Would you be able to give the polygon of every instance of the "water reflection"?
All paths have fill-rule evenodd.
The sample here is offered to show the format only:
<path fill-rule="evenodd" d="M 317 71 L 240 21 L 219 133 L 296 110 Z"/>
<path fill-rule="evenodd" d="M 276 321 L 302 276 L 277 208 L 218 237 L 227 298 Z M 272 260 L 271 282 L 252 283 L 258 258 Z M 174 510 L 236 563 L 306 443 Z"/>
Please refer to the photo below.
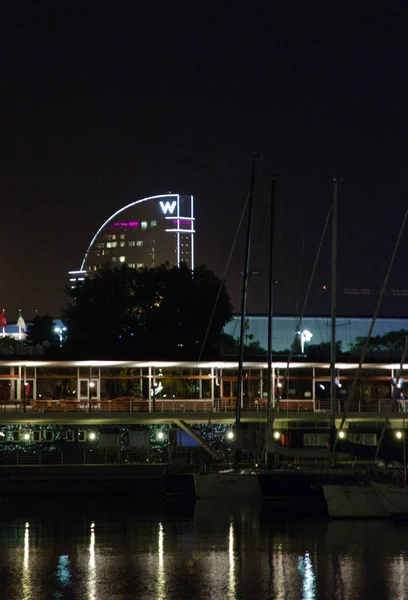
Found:
<path fill-rule="evenodd" d="M 91 529 L 89 547 L 88 577 L 87 581 L 88 585 L 88 600 L 96 600 L 96 572 L 95 549 L 95 525 L 93 522 L 91 525 Z"/>
<path fill-rule="evenodd" d="M 165 586 L 166 584 L 165 580 L 164 563 L 164 535 L 163 526 L 161 522 L 159 523 L 158 542 L 158 559 L 157 582 L 157 600 L 165 600 Z"/>
<path fill-rule="evenodd" d="M 303 590 L 302 600 L 315 600 L 315 576 L 313 570 L 313 566 L 308 552 L 307 551 L 303 557 L 299 557 L 298 562 L 298 568 L 302 576 L 303 584 L 302 582 Z"/>
<path fill-rule="evenodd" d="M 30 556 L 30 549 L 29 545 L 30 541 L 30 534 L 29 523 L 25 522 L 24 539 L 23 566 L 22 573 L 22 596 L 23 600 L 30 600 L 32 596 L 31 581 L 30 566 L 29 562 Z"/>
<path fill-rule="evenodd" d="M 286 594 L 286 581 L 284 569 L 284 562 L 282 544 L 279 544 L 272 550 L 273 554 L 272 563 L 274 578 L 273 577 L 274 585 L 274 594 L 277 600 L 285 600 Z"/>
<path fill-rule="evenodd" d="M 133 597 L 160 600 L 189 600 L 193 598 L 207 598 L 213 600 L 236 600 L 240 598 L 251 598 L 283 600 L 316 600 L 321 597 L 336 600 L 368 599 L 397 600 L 408 598 L 408 527 L 387 522 L 366 523 L 286 520 L 276 518 L 275 507 L 260 516 L 249 511 L 226 508 L 213 502 L 213 506 L 200 504 L 195 515 L 157 513 L 147 516 L 143 508 L 111 511 L 101 516 L 92 507 L 92 512 L 73 515 L 59 509 L 54 515 L 43 510 L 35 516 L 23 509 L 16 518 L 0 513 L 0 570 L 2 574 L 1 598 L 32 600 L 54 599 L 85 600 L 107 599 L 123 600 Z M 91 514 L 99 526 L 91 525 Z M 31 525 L 24 527 L 26 517 Z"/>
<path fill-rule="evenodd" d="M 234 526 L 233 521 L 231 521 L 229 531 L 229 569 L 228 592 L 228 598 L 231 600 L 235 600 L 236 596 L 236 590 L 235 567 L 234 544 Z"/>
<path fill-rule="evenodd" d="M 391 587 L 395 595 L 396 600 L 405 600 L 407 597 L 407 580 L 406 576 L 407 562 L 406 556 L 402 553 L 400 553 L 399 556 L 395 557 L 392 561 L 390 565 L 390 577 Z"/>
<path fill-rule="evenodd" d="M 70 586 L 71 582 L 70 563 L 68 555 L 61 555 L 58 560 L 57 573 L 57 581 L 63 586 Z"/>

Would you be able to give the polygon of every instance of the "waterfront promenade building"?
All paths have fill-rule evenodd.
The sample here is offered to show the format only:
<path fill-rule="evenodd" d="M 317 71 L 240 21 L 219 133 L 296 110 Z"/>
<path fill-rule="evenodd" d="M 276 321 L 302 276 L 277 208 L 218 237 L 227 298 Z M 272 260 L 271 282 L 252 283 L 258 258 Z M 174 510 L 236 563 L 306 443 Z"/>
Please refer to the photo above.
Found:
<path fill-rule="evenodd" d="M 235 418 L 237 362 L 208 362 L 78 361 L 23 360 L 0 361 L 0 443 L 14 444 L 14 435 L 30 435 L 34 429 L 39 431 L 54 426 L 69 426 L 71 431 L 83 431 L 84 427 L 125 426 L 161 424 L 190 430 L 194 437 L 194 425 L 222 424 L 231 427 Z M 286 442 L 298 447 L 325 446 L 330 427 L 330 376 L 329 363 L 291 362 L 286 376 L 286 362 L 273 362 L 273 390 L 274 428 L 285 433 Z M 387 420 L 391 429 L 404 429 L 405 399 L 408 393 L 408 364 L 400 371 L 397 363 L 365 363 L 359 373 L 355 395 L 348 409 L 343 427 L 349 439 L 372 445 L 376 445 L 383 424 Z M 266 422 L 267 363 L 263 362 L 245 362 L 244 367 L 244 386 L 242 404 L 243 428 Z M 337 363 L 335 421 L 338 426 L 344 416 L 348 395 L 358 367 L 357 363 Z M 17 434 L 10 428 L 2 435 L 1 427 L 17 427 Z"/>
<path fill-rule="evenodd" d="M 103 265 L 119 266 L 123 264 L 138 269 L 145 267 L 154 267 L 167 262 L 171 265 L 179 266 L 183 262 L 190 268 L 194 269 L 194 236 L 195 232 L 194 199 L 192 195 L 169 194 L 152 196 L 137 200 L 115 211 L 98 229 L 88 245 L 79 269 L 69 272 L 70 285 L 73 285 Z"/>

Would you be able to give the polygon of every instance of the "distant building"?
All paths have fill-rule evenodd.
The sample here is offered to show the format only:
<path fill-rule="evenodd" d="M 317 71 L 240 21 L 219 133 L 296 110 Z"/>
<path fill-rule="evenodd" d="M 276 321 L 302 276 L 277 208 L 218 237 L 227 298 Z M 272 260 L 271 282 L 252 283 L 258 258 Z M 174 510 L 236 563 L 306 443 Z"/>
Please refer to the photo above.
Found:
<path fill-rule="evenodd" d="M 341 350 L 346 353 L 352 344 L 356 343 L 357 338 L 367 336 L 372 319 L 371 317 L 344 317 L 336 317 L 336 339 L 341 345 Z M 290 348 L 293 342 L 297 328 L 297 318 L 293 316 L 284 316 L 274 315 L 272 327 L 272 344 L 274 352 L 284 352 Z M 307 347 L 322 344 L 330 344 L 331 336 L 331 324 L 330 317 L 305 316 L 302 320 L 300 331 L 309 333 L 305 342 L 305 352 Z M 245 344 L 258 342 L 260 348 L 267 349 L 268 339 L 267 334 L 268 330 L 267 317 L 263 315 L 248 315 L 245 324 Z M 383 336 L 391 332 L 397 332 L 403 330 L 408 330 L 408 318 L 395 318 L 379 317 L 376 321 L 373 332 L 371 337 Z M 238 339 L 240 330 L 240 316 L 235 316 L 224 328 L 224 332 Z"/>
<path fill-rule="evenodd" d="M 107 264 L 118 266 L 124 264 L 133 268 L 154 267 L 167 262 L 171 265 L 178 266 L 185 262 L 189 268 L 194 269 L 194 196 L 169 193 L 140 199 L 116 211 L 101 225 L 90 242 L 78 271 L 69 271 L 70 284 L 83 280 L 88 274 Z"/>

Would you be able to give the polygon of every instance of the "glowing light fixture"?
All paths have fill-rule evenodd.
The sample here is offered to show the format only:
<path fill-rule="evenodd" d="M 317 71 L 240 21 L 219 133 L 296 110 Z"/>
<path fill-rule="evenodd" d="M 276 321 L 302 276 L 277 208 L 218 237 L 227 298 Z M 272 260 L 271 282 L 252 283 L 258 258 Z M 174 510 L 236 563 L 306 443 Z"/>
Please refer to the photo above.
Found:
<path fill-rule="evenodd" d="M 92 442 L 93 441 L 96 439 L 96 433 L 94 432 L 90 432 L 89 434 L 89 438 Z"/>
<path fill-rule="evenodd" d="M 227 439 L 229 440 L 233 440 L 235 436 L 235 435 L 234 431 L 230 430 L 229 430 L 226 435 Z"/>
<path fill-rule="evenodd" d="M 308 330 L 304 330 L 300 332 L 299 332 L 301 343 L 301 349 L 302 355 L 304 352 L 304 347 L 305 343 L 310 341 L 313 336 L 313 334 Z"/>
<path fill-rule="evenodd" d="M 399 430 L 395 432 L 395 436 L 398 440 L 402 439 L 403 435 L 402 431 L 399 431 Z"/>
<path fill-rule="evenodd" d="M 280 431 L 274 431 L 273 434 L 273 436 L 275 440 L 279 440 L 281 436 Z"/>
<path fill-rule="evenodd" d="M 164 439 L 165 435 L 163 431 L 159 431 L 157 434 L 157 438 L 160 442 L 161 441 Z"/>
<path fill-rule="evenodd" d="M 341 439 L 344 439 L 345 437 L 345 432 L 342 430 L 341 429 L 338 433 L 338 437 Z"/>

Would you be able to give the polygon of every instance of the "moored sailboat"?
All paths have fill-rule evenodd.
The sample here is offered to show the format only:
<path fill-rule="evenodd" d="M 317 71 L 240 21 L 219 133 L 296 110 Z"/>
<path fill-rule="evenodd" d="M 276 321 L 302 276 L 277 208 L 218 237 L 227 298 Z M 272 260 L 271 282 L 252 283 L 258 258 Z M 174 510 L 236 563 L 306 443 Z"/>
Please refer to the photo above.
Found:
<path fill-rule="evenodd" d="M 235 437 L 233 449 L 233 469 L 226 471 L 194 474 L 195 493 L 198 498 L 221 498 L 244 497 L 260 498 L 261 494 L 259 483 L 259 479 L 254 471 L 248 470 L 240 470 L 239 465 L 241 453 L 241 442 L 240 427 L 241 405 L 243 386 L 243 373 L 246 305 L 247 301 L 248 279 L 250 264 L 250 252 L 252 217 L 252 210 L 256 165 L 259 157 L 255 154 L 253 160 L 250 186 L 247 204 L 247 224 L 245 254 L 242 288 L 240 334 L 237 391 L 235 418 Z"/>

